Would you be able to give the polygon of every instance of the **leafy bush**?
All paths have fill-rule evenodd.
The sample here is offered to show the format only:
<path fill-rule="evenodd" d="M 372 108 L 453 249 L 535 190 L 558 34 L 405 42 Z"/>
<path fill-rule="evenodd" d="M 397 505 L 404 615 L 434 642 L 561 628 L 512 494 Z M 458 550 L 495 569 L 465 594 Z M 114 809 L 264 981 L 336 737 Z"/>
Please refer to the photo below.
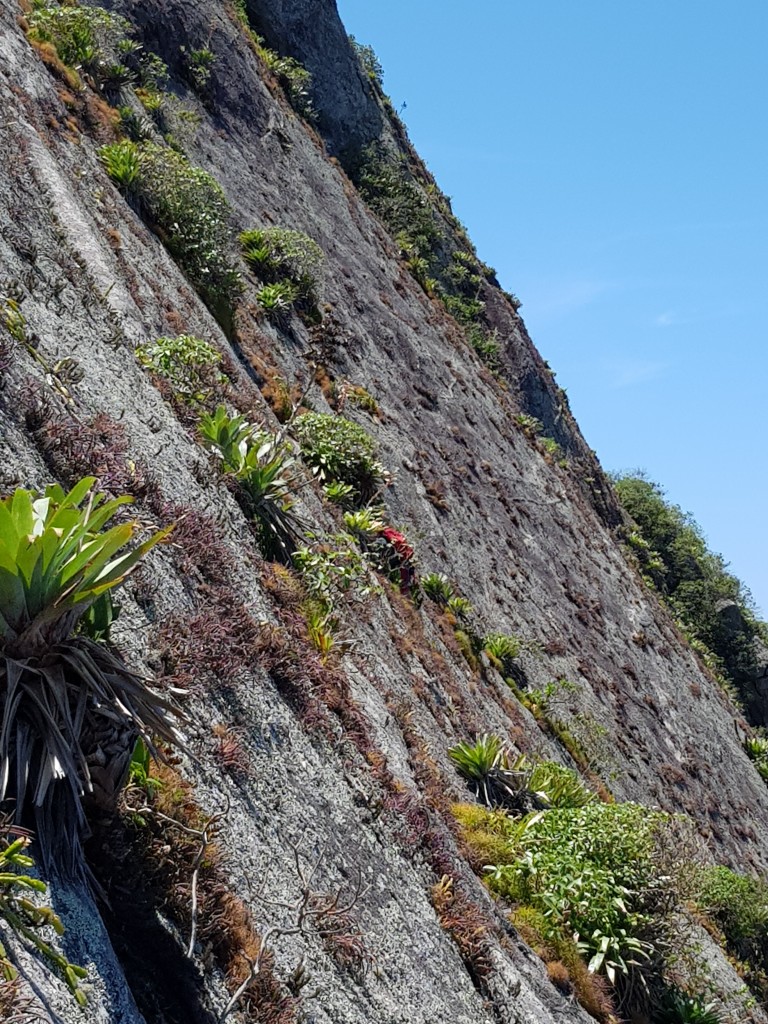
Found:
<path fill-rule="evenodd" d="M 385 480 L 384 468 L 376 458 L 377 450 L 376 443 L 363 428 L 341 416 L 317 413 L 306 413 L 296 421 L 294 432 L 300 447 L 302 457 L 322 483 L 341 482 L 354 487 L 358 501 L 362 503 L 370 500 Z"/>
<path fill-rule="evenodd" d="M 30 841 L 27 837 L 21 837 L 12 842 L 0 840 L 0 918 L 16 936 L 29 942 L 40 953 L 48 965 L 59 972 L 80 1006 L 85 1006 L 88 1000 L 80 983 L 87 975 L 87 970 L 71 963 L 52 946 L 40 933 L 49 928 L 58 935 L 62 935 L 64 930 L 61 922 L 52 907 L 40 903 L 39 898 L 33 901 L 27 894 L 47 894 L 47 884 L 25 872 L 34 865 L 33 859 L 24 852 Z M 18 971 L 9 958 L 6 949 L 0 940 L 0 976 L 7 981 L 14 981 L 18 976 Z"/>
<path fill-rule="evenodd" d="M 353 35 L 349 35 L 349 41 L 356 56 L 365 74 L 380 88 L 383 86 L 383 67 L 373 48 L 369 45 L 365 45 L 358 42 Z"/>
<path fill-rule="evenodd" d="M 181 47 L 184 53 L 186 74 L 193 89 L 199 93 L 204 93 L 210 81 L 213 67 L 219 58 L 208 48 L 204 48 L 193 50 L 188 53 Z"/>
<path fill-rule="evenodd" d="M 382 508 L 365 507 L 361 509 L 351 510 L 344 513 L 344 522 L 349 532 L 358 539 L 366 540 L 381 532 L 385 527 Z"/>
<path fill-rule="evenodd" d="M 426 257 L 431 261 L 439 233 L 438 225 L 429 199 L 410 174 L 403 159 L 379 143 L 372 143 L 361 152 L 355 166 L 351 168 L 352 177 L 363 198 L 382 220 L 392 236 L 410 256 Z"/>
<path fill-rule="evenodd" d="M 551 810 L 531 815 L 508 827 L 509 860 L 490 869 L 489 885 L 510 899 L 540 911 L 555 931 L 565 927 L 575 938 L 591 972 L 604 972 L 613 983 L 619 974 L 627 975 L 632 967 L 640 967 L 654 952 L 654 911 L 665 884 L 656 866 L 657 835 L 669 818 L 665 815 L 634 804 L 589 803 L 581 807 Z"/>
<path fill-rule="evenodd" d="M 722 930 L 729 948 L 739 959 L 749 962 L 754 968 L 768 970 L 768 883 L 739 874 L 724 866 L 717 866 L 706 870 L 702 875 L 696 899 L 698 905 Z"/>
<path fill-rule="evenodd" d="M 121 145 L 119 165 L 125 168 L 134 158 L 138 163 L 138 172 L 128 187 L 134 192 L 144 213 L 161 238 L 166 247 L 212 311 L 219 317 L 226 317 L 241 288 L 241 281 L 231 256 L 233 234 L 229 224 L 230 208 L 222 189 L 212 176 L 190 164 L 182 154 L 152 142 L 134 143 L 127 141 Z M 114 147 L 101 147 L 100 154 L 109 172 L 115 153 Z"/>
<path fill-rule="evenodd" d="M 467 598 L 459 595 L 453 595 L 448 600 L 446 606 L 447 610 L 453 614 L 458 619 L 465 622 L 469 620 L 474 611 L 472 604 Z"/>
<path fill-rule="evenodd" d="M 316 116 L 312 99 L 312 75 L 300 62 L 289 56 L 280 56 L 277 52 L 266 47 L 264 39 L 258 36 L 254 36 L 259 54 L 267 66 L 279 80 L 293 108 L 306 119 L 312 121 Z"/>
<path fill-rule="evenodd" d="M 46 868 L 54 851 L 69 853 L 69 870 L 78 869 L 80 827 L 85 823 L 80 796 L 91 789 L 84 733 L 102 718 L 138 733 L 150 747 L 155 737 L 171 742 L 175 737 L 167 704 L 103 646 L 76 631 L 87 611 L 123 582 L 146 553 L 170 532 L 160 531 L 130 551 L 125 550 L 140 526 L 132 521 L 105 528 L 130 498 L 108 500 L 91 492 L 95 478 L 84 478 L 67 494 L 57 485 L 48 488 L 43 497 L 22 488 L 0 502 L 0 692 L 3 696 L 0 732 L 0 761 L 6 766 L 0 787 L 0 803 L 13 795 L 18 819 L 33 814 Z"/>
<path fill-rule="evenodd" d="M 543 429 L 543 425 L 541 421 L 530 415 L 521 413 L 515 416 L 515 423 L 519 426 L 522 431 L 528 438 L 532 439 L 540 435 Z"/>
<path fill-rule="evenodd" d="M 181 335 L 174 338 L 162 336 L 153 342 L 138 347 L 135 351 L 138 360 L 143 367 L 167 380 L 171 387 L 174 396 L 178 401 L 191 406 L 204 406 L 226 381 L 218 368 L 221 363 L 221 353 L 208 342 L 191 335 Z"/>
<path fill-rule="evenodd" d="M 354 539 L 351 535 L 342 533 L 296 551 L 294 557 L 295 564 L 310 595 L 322 604 L 329 613 L 335 607 L 339 597 L 364 599 L 379 589 L 372 577 L 368 567 L 354 545 Z"/>
<path fill-rule="evenodd" d="M 332 482 L 324 485 L 323 490 L 328 500 L 344 509 L 351 508 L 354 504 L 354 488 L 349 484 L 341 482 Z"/>
<path fill-rule="evenodd" d="M 291 490 L 295 485 L 289 474 L 293 463 L 289 449 L 276 436 L 258 429 L 245 421 L 243 416 L 230 417 L 223 405 L 219 406 L 213 415 L 203 414 L 200 423 L 200 431 L 205 445 L 221 459 L 224 471 L 231 475 L 236 484 L 245 509 L 254 521 L 261 550 L 265 558 L 286 563 L 293 561 L 297 547 L 302 541 L 300 520 L 292 510 L 293 501 Z"/>
<path fill-rule="evenodd" d="M 662 488 L 638 474 L 614 477 L 613 484 L 620 502 L 635 522 L 647 546 L 644 550 L 635 541 L 632 545 L 641 565 L 694 640 L 704 645 L 720 660 L 726 673 L 737 686 L 753 678 L 756 666 L 755 638 L 766 635 L 766 627 L 755 616 L 750 594 L 739 580 L 728 572 L 722 557 L 709 551 L 700 529 L 691 516 L 666 500 Z M 730 602 L 738 609 L 732 621 L 720 613 Z"/>
<path fill-rule="evenodd" d="M 131 79 L 130 70 L 117 60 L 120 51 L 130 51 L 133 44 L 127 39 L 132 27 L 128 21 L 97 6 L 90 6 L 73 3 L 60 6 L 47 0 L 36 0 L 28 17 L 32 37 L 38 41 L 53 44 L 62 63 L 91 75 L 96 82 L 123 84 Z"/>
<path fill-rule="evenodd" d="M 323 251 L 317 243 L 302 232 L 275 227 L 243 231 L 239 237 L 244 259 L 263 280 L 270 282 L 288 281 L 295 285 L 300 295 L 308 295 L 314 292 L 317 284 L 317 277 L 324 260 Z"/>

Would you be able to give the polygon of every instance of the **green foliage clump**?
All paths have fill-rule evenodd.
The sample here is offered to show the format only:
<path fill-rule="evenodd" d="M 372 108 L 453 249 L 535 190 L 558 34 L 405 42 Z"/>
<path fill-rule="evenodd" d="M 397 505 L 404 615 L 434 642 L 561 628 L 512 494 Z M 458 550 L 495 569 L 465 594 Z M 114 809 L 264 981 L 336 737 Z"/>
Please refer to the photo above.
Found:
<path fill-rule="evenodd" d="M 372 577 L 368 566 L 356 547 L 354 538 L 349 534 L 341 533 L 295 551 L 294 562 L 310 595 L 317 600 L 328 614 L 334 609 L 340 597 L 363 599 L 378 591 L 378 586 Z"/>
<path fill-rule="evenodd" d="M 298 297 L 298 292 L 295 286 L 289 281 L 283 281 L 263 286 L 256 294 L 256 301 L 270 319 L 277 323 L 281 322 L 291 310 L 294 303 Z"/>
<path fill-rule="evenodd" d="M 33 814 L 46 867 L 53 853 L 68 854 L 68 870 L 79 871 L 80 830 L 85 820 L 80 797 L 91 788 L 82 732 L 101 716 L 137 732 L 151 747 L 154 736 L 171 743 L 176 738 L 169 714 L 171 708 L 103 646 L 78 629 L 91 608 L 109 600 L 109 592 L 121 584 L 147 552 L 169 533 L 170 529 L 158 532 L 132 550 L 125 550 L 140 528 L 137 522 L 123 521 L 107 527 L 130 498 L 107 499 L 91 492 L 95 478 L 84 478 L 67 494 L 57 485 L 49 487 L 42 496 L 21 488 L 0 502 L 0 758 L 6 768 L 0 788 L 0 803 L 13 796 L 18 818 Z"/>
<path fill-rule="evenodd" d="M 343 417 L 330 414 L 306 413 L 296 421 L 294 432 L 300 447 L 302 457 L 322 483 L 339 482 L 348 484 L 354 488 L 359 502 L 363 503 L 370 500 L 385 480 L 385 470 L 377 458 L 377 447 L 375 441 L 362 427 Z"/>
<path fill-rule="evenodd" d="M 768 971 L 768 883 L 735 872 L 725 866 L 715 866 L 703 872 L 696 896 L 696 903 L 718 926 L 724 934 L 728 948 L 733 954 L 756 970 L 764 972 Z"/>
<path fill-rule="evenodd" d="M 233 233 L 230 226 L 230 208 L 222 189 L 212 176 L 191 164 L 183 155 L 167 147 L 151 142 L 137 143 L 126 141 L 120 143 L 118 166 L 127 167 L 138 162 L 138 170 L 126 187 L 115 177 L 116 184 L 130 190 L 136 197 L 142 211 L 167 248 L 214 314 L 220 318 L 226 318 L 242 286 L 232 258 Z M 108 172 L 118 156 L 114 145 L 101 148 L 100 153 Z"/>
<path fill-rule="evenodd" d="M 353 35 L 349 35 L 349 41 L 356 56 L 364 72 L 375 85 L 380 89 L 383 87 L 383 67 L 372 46 L 359 43 Z"/>
<path fill-rule="evenodd" d="M 768 739 L 763 731 L 756 731 L 755 735 L 747 739 L 744 744 L 745 751 L 754 764 L 764 781 L 768 782 Z"/>
<path fill-rule="evenodd" d="M 448 578 L 446 574 L 439 572 L 433 572 L 422 576 L 420 580 L 420 587 L 425 596 L 426 596 L 435 603 L 447 608 L 449 602 L 456 594 L 455 588 Z"/>
<path fill-rule="evenodd" d="M 186 74 L 193 89 L 200 94 L 205 92 L 210 82 L 214 66 L 218 59 L 215 53 L 206 47 L 187 52 L 182 48 L 185 58 L 185 68 Z"/>
<path fill-rule="evenodd" d="M 737 687 L 753 677 L 756 665 L 755 639 L 765 635 L 766 627 L 756 619 L 750 594 L 739 580 L 728 571 L 722 557 L 709 550 L 700 529 L 691 516 L 666 500 L 660 486 L 639 475 L 613 477 L 614 487 L 620 502 L 635 522 L 645 547 L 636 540 L 630 542 L 642 569 L 694 639 L 711 651 L 720 662 L 726 674 Z M 729 603 L 736 606 L 734 618 L 721 614 Z"/>
<path fill-rule="evenodd" d="M 52 946 L 42 933 L 48 928 L 60 937 L 65 932 L 62 924 L 52 907 L 39 903 L 39 896 L 47 893 L 46 883 L 25 873 L 35 862 L 24 851 L 31 840 L 21 836 L 12 842 L 0 840 L 0 920 L 18 937 L 29 942 L 42 956 L 45 962 L 60 974 L 81 1007 L 87 1005 L 87 997 L 80 983 L 88 976 L 85 969 L 70 962 Z M 18 976 L 18 972 L 0 939 L 0 977 L 12 983 Z M 30 894 L 39 894 L 37 899 L 31 899 Z"/>
<path fill-rule="evenodd" d="M 576 808 L 558 808 L 527 816 L 519 822 L 509 824 L 507 861 L 489 869 L 489 885 L 510 899 L 540 911 L 554 931 L 565 929 L 575 938 L 591 973 L 605 972 L 611 982 L 634 967 L 640 967 L 654 952 L 654 913 L 664 881 L 659 874 L 656 861 L 657 837 L 669 817 L 634 804 L 604 804 L 592 802 Z"/>
<path fill-rule="evenodd" d="M 499 737 L 491 734 L 483 734 L 474 744 L 460 743 L 449 750 L 449 757 L 477 797 L 489 807 L 504 807 L 521 811 L 532 805 L 538 807 L 579 807 L 594 801 L 594 796 L 583 784 L 575 773 L 553 762 L 530 763 L 524 754 L 511 762 L 506 745 Z"/>
<path fill-rule="evenodd" d="M 707 1002 L 700 996 L 692 995 L 677 989 L 673 989 L 666 993 L 661 1009 L 660 1024 L 724 1024 L 723 1019 L 718 1011 L 714 1002 Z"/>
<path fill-rule="evenodd" d="M 117 57 L 131 53 L 135 46 L 128 38 L 131 28 L 128 21 L 100 7 L 75 3 L 60 5 L 49 0 L 34 0 L 32 9 L 29 15 L 30 33 L 33 39 L 53 45 L 61 61 L 70 67 L 89 74 L 96 84 L 121 85 L 131 80 L 131 72 Z"/>
<path fill-rule="evenodd" d="M 195 407 L 206 405 L 226 380 L 219 370 L 222 355 L 213 345 L 192 335 L 181 335 L 176 337 L 161 337 L 152 342 L 138 347 L 135 351 L 139 363 L 148 370 L 168 381 L 175 399 L 183 404 Z"/>
<path fill-rule="evenodd" d="M 287 446 L 275 435 L 259 430 L 240 416 L 230 417 L 224 406 L 218 406 L 213 415 L 203 414 L 200 423 L 200 430 L 204 444 L 220 458 L 225 473 L 231 476 L 237 487 L 238 495 L 247 513 L 253 520 L 261 550 L 265 558 L 289 564 L 293 561 L 297 548 L 302 541 L 300 521 L 292 509 L 295 484 L 290 474 L 293 459 Z"/>
<path fill-rule="evenodd" d="M 404 161 L 379 143 L 372 143 L 362 151 L 352 172 L 353 179 L 363 198 L 382 220 L 392 236 L 411 257 L 428 258 L 428 268 L 439 234 L 438 225 L 428 196 L 409 173 Z"/>
<path fill-rule="evenodd" d="M 299 61 L 289 56 L 282 56 L 266 46 L 263 37 L 254 34 L 253 38 L 259 55 L 281 84 L 289 101 L 296 112 L 309 121 L 313 121 L 316 117 L 312 96 L 312 75 Z"/>
<path fill-rule="evenodd" d="M 315 290 L 318 275 L 324 260 L 322 249 L 314 240 L 302 232 L 278 227 L 253 229 L 242 232 L 239 238 L 244 259 L 264 281 L 287 280 L 294 284 L 302 294 L 310 294 Z"/>
<path fill-rule="evenodd" d="M 446 609 L 453 614 L 455 618 L 465 622 L 469 620 L 473 613 L 474 609 L 469 599 L 460 595 L 453 595 L 448 600 L 446 604 Z"/>
<path fill-rule="evenodd" d="M 499 666 L 502 672 L 510 674 L 515 657 L 519 656 L 521 648 L 521 640 L 513 635 L 494 632 L 485 635 L 481 640 L 482 648 Z"/>

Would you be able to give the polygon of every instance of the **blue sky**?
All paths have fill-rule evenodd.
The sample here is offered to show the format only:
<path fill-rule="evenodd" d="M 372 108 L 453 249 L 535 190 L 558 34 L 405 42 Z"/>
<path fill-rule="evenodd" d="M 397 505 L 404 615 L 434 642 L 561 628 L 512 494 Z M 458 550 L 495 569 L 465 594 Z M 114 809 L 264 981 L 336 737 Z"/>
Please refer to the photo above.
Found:
<path fill-rule="evenodd" d="M 711 546 L 723 554 L 768 616 L 768 563 L 764 507 L 768 502 L 765 448 L 768 269 L 768 77 L 765 54 L 768 31 L 767 0 L 622 0 L 479 0 L 472 4 L 451 0 L 338 0 L 347 31 L 374 47 L 385 68 L 385 89 L 402 112 L 412 139 L 466 226 L 482 258 L 497 269 L 502 285 L 519 296 L 528 330 L 565 389 L 585 436 L 607 470 L 642 468 L 699 522 Z"/>

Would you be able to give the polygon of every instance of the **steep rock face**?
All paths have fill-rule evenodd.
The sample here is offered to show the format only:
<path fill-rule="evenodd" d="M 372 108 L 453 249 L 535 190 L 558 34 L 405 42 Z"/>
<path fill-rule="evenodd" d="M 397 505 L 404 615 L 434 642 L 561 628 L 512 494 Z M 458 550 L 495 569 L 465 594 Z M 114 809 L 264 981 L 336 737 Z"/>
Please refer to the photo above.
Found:
<path fill-rule="evenodd" d="M 24 39 L 13 0 L 0 0 L 3 65 L 0 69 L 0 251 L 4 293 L 17 295 L 33 344 L 15 347 L 0 390 L 0 460 L 4 487 L 45 485 L 53 473 L 85 467 L 138 493 L 140 513 L 153 523 L 170 505 L 207 517 L 203 530 L 224 570 L 214 584 L 199 549 L 183 561 L 184 542 L 152 553 L 147 581 L 130 587 L 114 637 L 132 663 L 163 671 L 170 640 L 191 636 L 189 748 L 181 767 L 206 815 L 224 812 L 217 837 L 231 886 L 250 908 L 259 927 L 288 926 L 284 907 L 300 894 L 294 852 L 317 867 L 317 890 L 363 888 L 354 909 L 367 951 L 362 975 L 339 966 L 316 931 L 276 939 L 276 973 L 287 979 L 304 955 L 320 995 L 306 1002 L 307 1018 L 319 1022 L 587 1022 L 587 1015 L 560 993 L 470 872 L 441 813 L 441 802 L 467 797 L 445 753 L 451 744 L 487 730 L 500 733 L 521 749 L 569 761 L 492 668 L 470 670 L 445 619 L 428 604 L 419 611 L 390 591 L 346 615 L 345 628 L 356 643 L 326 687 L 320 669 L 293 691 L 264 649 L 250 648 L 221 670 L 194 629 L 215 618 L 219 650 L 235 648 L 225 607 L 285 633 L 289 621 L 240 511 L 196 442 L 136 363 L 132 347 L 163 334 L 194 333 L 212 340 L 239 366 L 236 382 L 257 416 L 276 424 L 258 389 L 277 374 L 302 391 L 313 375 L 317 342 L 297 318 L 278 330 L 257 313 L 250 280 L 230 343 L 157 239 L 109 181 L 97 159 L 95 137 L 110 138 L 96 108 L 73 115 L 72 100 Z M 189 158 L 218 177 L 232 205 L 237 229 L 271 223 L 306 231 L 327 256 L 321 291 L 337 323 L 327 373 L 367 388 L 380 402 L 380 418 L 344 408 L 376 437 L 393 482 L 384 495 L 388 513 L 415 544 L 422 569 L 446 572 L 472 602 L 485 629 L 514 632 L 539 645 L 521 658 L 520 678 L 533 688 L 563 676 L 579 685 L 566 711 L 607 730 L 592 753 L 617 796 L 691 814 L 716 858 L 743 869 L 768 867 L 768 791 L 741 749 L 731 709 L 623 555 L 608 527 L 616 518 L 614 501 L 515 311 L 489 286 L 488 302 L 506 347 L 508 385 L 491 377 L 450 317 L 412 280 L 391 240 L 317 139 L 276 93 L 236 20 L 215 0 L 128 0 L 118 7 L 175 72 L 174 87 L 201 117 Z M 185 1003 L 173 1004 L 172 982 L 150 1013 L 141 972 L 177 933 L 164 907 L 131 925 L 131 899 L 121 892 L 118 854 L 107 844 L 96 857 L 124 915 L 106 916 L 125 980 L 93 903 L 63 883 L 55 892 L 78 960 L 92 966 L 92 1020 L 212 1021 L 228 1000 L 221 969 L 204 950 L 185 978 Z M 322 78 L 321 38 L 337 56 L 344 52 L 334 6 L 286 3 L 250 7 L 269 41 L 303 59 Z M 442 875 L 452 875 L 485 917 L 481 968 L 442 928 L 429 897 Z M 319 82 L 319 107 L 339 113 L 339 124 L 323 121 L 331 146 L 373 130 L 358 75 L 338 66 L 349 101 Z M 207 107 L 200 104 L 179 79 L 180 47 L 206 43 L 218 55 Z M 565 468 L 547 459 L 514 422 L 521 409 L 541 417 L 569 455 Z M 300 494 L 301 514 L 317 528 L 339 528 L 308 479 Z M 54 982 L 37 974 L 51 1020 L 80 1019 Z M 216 727 L 235 736 L 246 771 L 239 777 L 223 771 Z M 65 381 L 50 369 L 67 357 L 83 372 Z M 158 972 L 174 978 L 185 962 L 178 948 Z M 325 391 L 316 385 L 309 392 L 314 408 L 327 409 Z M 91 422 L 98 413 L 110 417 L 101 435 Z M 145 992 L 141 1015 L 130 992 Z"/>
<path fill-rule="evenodd" d="M 321 128 L 331 153 L 341 156 L 352 153 L 381 136 L 384 128 L 384 121 L 370 85 L 351 49 L 346 31 L 339 17 L 334 0 L 279 0 L 275 3 L 258 0 L 247 0 L 248 16 L 255 29 L 279 52 L 299 60 L 313 76 L 313 94 Z"/>

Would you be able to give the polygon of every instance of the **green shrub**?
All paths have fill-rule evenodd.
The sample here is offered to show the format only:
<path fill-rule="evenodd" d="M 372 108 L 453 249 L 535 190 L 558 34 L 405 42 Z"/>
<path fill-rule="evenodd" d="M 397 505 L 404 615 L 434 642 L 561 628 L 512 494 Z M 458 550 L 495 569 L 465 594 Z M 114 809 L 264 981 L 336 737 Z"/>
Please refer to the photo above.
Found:
<path fill-rule="evenodd" d="M 509 823 L 509 860 L 490 869 L 489 885 L 513 901 L 539 909 L 555 931 L 565 927 L 576 939 L 591 972 L 605 972 L 612 983 L 654 955 L 655 925 L 654 914 L 666 884 L 657 867 L 657 838 L 669 817 L 634 804 L 604 804 L 591 802 L 581 807 L 549 810 L 528 816 L 517 823 Z"/>
<path fill-rule="evenodd" d="M 142 366 L 168 381 L 175 399 L 189 406 L 204 406 L 220 389 L 226 378 L 220 373 L 221 353 L 208 342 L 190 335 L 181 335 L 175 338 L 161 337 L 153 342 L 140 346 L 135 350 L 137 358 Z"/>
<path fill-rule="evenodd" d="M 192 50 L 188 54 L 183 46 L 182 51 L 185 58 L 185 67 L 186 75 L 193 89 L 200 94 L 205 92 L 212 76 L 212 70 L 218 59 L 216 55 L 208 48 Z"/>
<path fill-rule="evenodd" d="M 562 450 L 559 444 L 553 438 L 547 437 L 539 437 L 539 443 L 546 454 L 552 458 L 559 458 L 562 454 Z"/>
<path fill-rule="evenodd" d="M 392 236 L 410 256 L 425 257 L 431 262 L 439 233 L 438 225 L 429 199 L 410 174 L 404 160 L 380 143 L 372 143 L 360 153 L 355 166 L 351 168 L 352 177 L 363 198 L 382 220 Z"/>
<path fill-rule="evenodd" d="M 42 956 L 48 965 L 59 972 L 79 1005 L 84 1007 L 87 1002 L 86 993 L 79 983 L 88 976 L 85 969 L 69 962 L 64 956 L 57 952 L 41 933 L 48 929 L 61 936 L 65 929 L 52 907 L 40 903 L 40 897 L 48 892 L 46 883 L 25 873 L 35 863 L 24 851 L 31 840 L 22 836 L 11 843 L 0 839 L 0 919 L 18 938 L 28 941 Z M 10 982 L 18 978 L 18 970 L 9 958 L 7 951 L 0 939 L 0 977 Z M 8 823 L 0 823 L 0 830 Z M 37 894 L 37 898 L 29 898 L 33 894 Z"/>
<path fill-rule="evenodd" d="M 729 948 L 740 959 L 747 961 L 755 968 L 768 969 L 768 883 L 739 874 L 724 866 L 715 866 L 703 872 L 696 897 L 696 903 L 722 930 Z"/>
<path fill-rule="evenodd" d="M 635 522 L 646 547 L 630 540 L 641 567 L 670 606 L 691 638 L 714 654 L 728 678 L 739 687 L 753 679 L 756 669 L 755 638 L 766 637 L 766 626 L 756 618 L 751 595 L 739 580 L 728 572 L 723 558 L 709 550 L 700 529 L 691 516 L 666 500 L 660 487 L 640 474 L 613 477 L 614 488 L 622 505 Z M 723 606 L 732 602 L 737 607 L 736 615 L 732 618 L 721 614 Z"/>
<path fill-rule="evenodd" d="M 355 546 L 354 538 L 350 535 L 342 533 L 300 549 L 294 554 L 294 562 L 310 595 L 321 603 L 329 613 L 335 608 L 339 598 L 352 599 L 363 599 L 378 591 L 378 586 L 372 578 L 368 566 Z"/>
<path fill-rule="evenodd" d="M 167 705 L 103 646 L 77 630 L 87 612 L 124 581 L 146 553 L 171 531 L 160 531 L 130 551 L 125 550 L 140 527 L 136 521 L 106 527 L 129 497 L 108 500 L 91 492 L 95 478 L 84 478 L 67 494 L 57 485 L 48 488 L 43 497 L 22 488 L 0 502 L 0 692 L 2 703 L 0 730 L 0 760 L 8 767 L 0 788 L 0 803 L 13 796 L 18 818 L 33 813 L 46 868 L 54 854 L 68 855 L 67 870 L 79 870 L 80 832 L 85 820 L 80 796 L 91 788 L 83 733 L 100 726 L 101 719 L 138 733 L 150 747 L 155 737 L 171 742 L 175 737 Z"/>
<path fill-rule="evenodd" d="M 377 451 L 376 443 L 363 428 L 341 416 L 317 413 L 306 413 L 296 421 L 294 432 L 300 447 L 302 457 L 322 483 L 341 482 L 354 487 L 359 502 L 368 502 L 384 482 L 385 474 L 383 467 L 376 457 Z"/>
<path fill-rule="evenodd" d="M 258 36 L 254 36 L 259 54 L 266 64 L 282 85 L 291 104 L 296 111 L 307 120 L 312 121 L 316 116 L 312 98 L 312 75 L 300 62 L 289 56 L 281 56 L 276 52 L 266 47 L 264 40 Z"/>
<path fill-rule="evenodd" d="M 317 283 L 317 277 L 325 258 L 319 245 L 302 232 L 275 227 L 273 228 L 253 229 L 243 232 L 239 237 L 244 259 L 261 278 L 268 282 L 289 281 L 296 287 L 300 295 L 307 296 L 314 293 Z"/>
<path fill-rule="evenodd" d="M 465 597 L 458 595 L 452 595 L 446 603 L 446 609 L 450 612 L 459 620 L 465 622 L 469 620 L 473 613 L 474 609 L 470 601 Z"/>
<path fill-rule="evenodd" d="M 354 507 L 355 497 L 355 489 L 349 484 L 341 482 L 332 482 L 324 485 L 323 490 L 328 500 L 344 509 L 348 509 Z"/>
<path fill-rule="evenodd" d="M 129 70 L 116 57 L 136 48 L 128 38 L 132 28 L 128 21 L 97 6 L 74 4 L 58 5 L 47 0 L 35 0 L 28 18 L 33 39 L 52 44 L 63 63 L 88 74 L 99 84 L 123 85 L 133 78 Z"/>
<path fill-rule="evenodd" d="M 582 807 L 594 801 L 595 795 L 583 785 L 576 773 L 554 762 L 539 761 L 531 763 L 524 754 L 511 763 L 506 746 L 498 736 L 483 734 L 475 744 L 460 743 L 449 750 L 449 756 L 459 772 L 469 783 L 473 793 L 489 807 L 501 807 L 521 811 L 533 808 L 571 808 Z"/>
<path fill-rule="evenodd" d="M 478 324 L 471 324 L 466 329 L 466 333 L 469 343 L 492 372 L 498 372 L 501 365 L 501 346 L 498 340 L 498 330 L 490 331 Z"/>
<path fill-rule="evenodd" d="M 375 52 L 371 46 L 362 44 L 357 41 L 353 35 L 349 35 L 349 41 L 361 67 L 366 75 L 381 89 L 383 82 L 383 67 Z"/>
<path fill-rule="evenodd" d="M 151 225 L 211 310 L 220 318 L 226 319 L 242 286 L 232 258 L 233 233 L 230 227 L 230 207 L 219 184 L 206 172 L 191 165 L 185 157 L 169 148 L 151 142 L 137 143 L 121 143 L 127 153 L 132 146 L 138 165 L 138 173 L 130 185 Z M 100 155 L 105 162 L 113 158 L 114 147 L 102 147 Z"/>
<path fill-rule="evenodd" d="M 242 416 L 230 417 L 224 406 L 219 406 L 213 415 L 204 414 L 201 418 L 200 429 L 204 444 L 221 459 L 224 471 L 234 479 L 245 510 L 254 522 L 261 551 L 265 558 L 291 564 L 302 540 L 300 520 L 292 510 L 293 500 L 291 492 L 295 485 L 290 475 L 293 460 L 287 447 L 278 437 L 258 429 L 245 421 Z"/>

